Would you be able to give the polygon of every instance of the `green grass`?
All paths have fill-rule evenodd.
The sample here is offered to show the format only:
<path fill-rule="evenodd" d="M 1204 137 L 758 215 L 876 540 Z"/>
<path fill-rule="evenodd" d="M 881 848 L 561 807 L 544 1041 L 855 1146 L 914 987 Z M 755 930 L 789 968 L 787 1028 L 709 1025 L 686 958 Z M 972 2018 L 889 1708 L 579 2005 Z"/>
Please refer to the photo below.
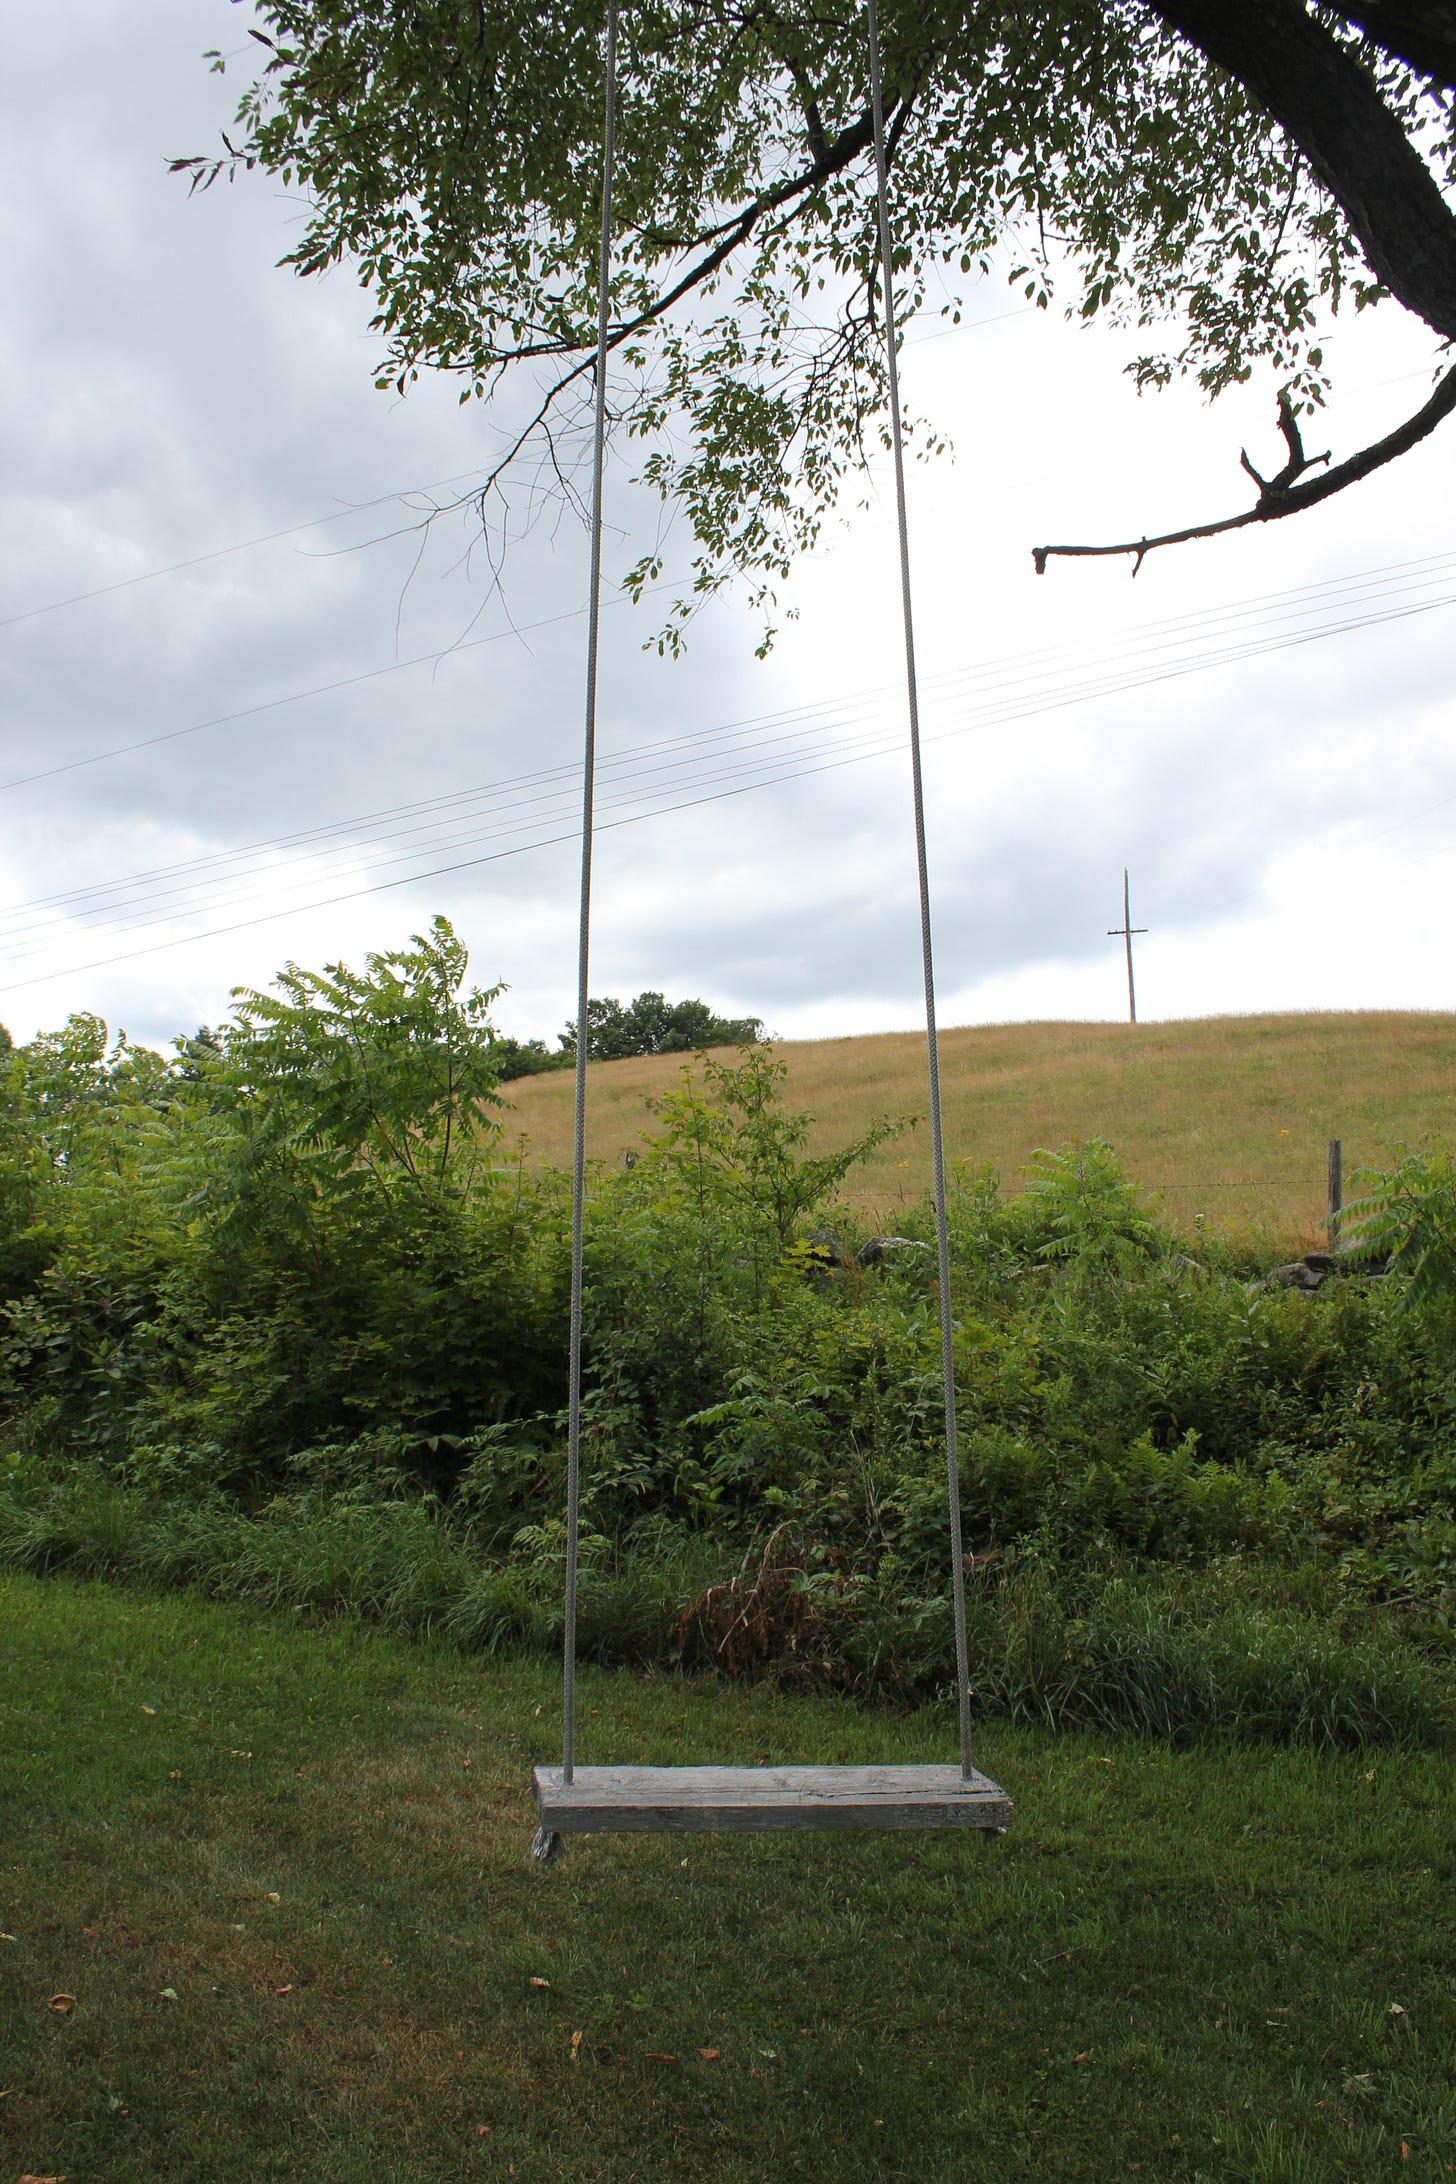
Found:
<path fill-rule="evenodd" d="M 982 1570 L 968 1592 L 968 1624 L 978 1701 L 988 1716 L 1058 1728 L 1142 1732 L 1184 1743 L 1213 1735 L 1324 1747 L 1451 1746 L 1456 1725 L 1456 1684 L 1443 1628 L 1426 1623 L 1413 1631 L 1344 1592 L 1332 1572 L 1315 1564 L 1265 1565 L 1235 1553 L 1196 1567 L 1133 1565 L 1060 1570 L 1041 1556 Z M 563 1628 L 560 1566 L 489 1566 L 445 1513 L 419 1500 L 369 1504 L 311 1496 L 278 1500 L 256 1517 L 222 1500 L 158 1499 L 92 1475 L 28 1500 L 0 1490 L 0 1572 L 65 1573 L 155 1590 L 178 1588 L 323 1624 L 342 1617 L 399 1638 L 432 1640 L 467 1654 L 559 1656 Z M 807 1679 L 872 1700 L 926 1698 L 946 1689 L 954 1673 L 950 1602 L 847 1600 L 797 1625 L 771 1597 L 760 1634 L 759 1668 L 801 1688 Z M 652 1674 L 717 1666 L 711 1631 L 691 1606 L 707 1585 L 731 1577 L 740 1557 L 704 1536 L 679 1538 L 583 1574 L 577 1634 L 578 1658 Z"/>
<path fill-rule="evenodd" d="M 339 1624 L 320 1634 L 254 1610 L 15 1576 L 0 1581 L 0 1920 L 0 2140 L 16 2173 L 123 2184 L 133 2180 L 554 2178 L 1087 2179 L 1360 2180 L 1456 2175 L 1456 1801 L 1444 1756 L 1191 1749 L 988 1727 L 979 1756 L 1019 1800 L 1013 1831 L 988 1843 L 933 1836 L 604 1839 L 571 1846 L 557 1869 L 529 1869 L 528 1764 L 555 1751 L 558 1679 L 546 1664 L 466 1661 Z M 582 1680 L 584 1759 L 945 1757 L 949 1716 L 869 1717 L 835 1701 L 589 1671 Z"/>
<path fill-rule="evenodd" d="M 1377 1166 L 1430 1133 L 1456 1131 L 1456 1016 L 1407 1012 L 1310 1013 L 1141 1024 L 1038 1023 L 951 1028 L 941 1033 L 942 1092 L 948 1155 L 995 1166 L 1009 1187 L 1034 1150 L 1097 1135 L 1112 1142 L 1135 1179 L 1162 1196 L 1171 1219 L 1187 1228 L 1201 1213 L 1214 1228 L 1238 1233 L 1263 1228 L 1289 1244 L 1323 1242 L 1328 1138 L 1342 1138 L 1346 1168 Z M 792 1103 L 814 1111 L 816 1147 L 842 1144 L 881 1113 L 926 1112 L 924 1042 L 916 1033 L 781 1044 Z M 597 1064 L 590 1073 L 588 1132 L 593 1156 L 612 1162 L 651 1125 L 645 1102 L 672 1084 L 678 1056 Z M 929 1145 L 924 1129 L 884 1147 L 848 1179 L 845 1193 L 869 1220 L 893 1225 L 897 1210 L 917 1202 L 929 1183 Z M 537 1157 L 570 1167 L 572 1084 L 568 1073 L 554 1073 L 512 1083 L 507 1120 L 527 1132 Z"/>

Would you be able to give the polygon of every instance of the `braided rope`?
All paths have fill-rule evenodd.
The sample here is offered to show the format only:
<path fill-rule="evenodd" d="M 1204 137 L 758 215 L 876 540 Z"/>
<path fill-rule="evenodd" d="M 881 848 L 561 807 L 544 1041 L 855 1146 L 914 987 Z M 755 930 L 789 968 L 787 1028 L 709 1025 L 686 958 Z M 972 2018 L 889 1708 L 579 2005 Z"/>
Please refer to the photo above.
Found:
<path fill-rule="evenodd" d="M 617 26 L 617 0 L 608 0 L 605 47 L 605 109 L 594 430 L 584 742 L 576 1036 L 569 1371 L 566 1570 L 563 1720 L 563 1781 L 569 1785 L 574 1779 L 578 1552 L 579 1542 L 586 1081 L 588 1041 L 590 902 L 594 821 L 594 791 L 606 415 L 612 191 L 615 130 Z"/>
<path fill-rule="evenodd" d="M 563 1780 L 569 1784 L 574 1774 L 576 1691 L 575 1681 L 580 1488 L 581 1375 L 590 905 L 593 825 L 611 236 L 611 204 L 615 129 L 617 0 L 607 0 L 605 66 L 606 81 L 584 749 L 572 1222 L 563 1731 Z M 927 854 L 893 287 L 893 257 L 887 205 L 887 171 L 876 0 L 867 0 L 879 233 L 896 499 L 927 1038 L 960 1743 L 963 1776 L 971 1776 L 971 1703 L 966 1628 L 949 1255 Z"/>
<path fill-rule="evenodd" d="M 949 1254 L 928 869 L 924 808 L 917 675 L 912 610 L 907 513 L 898 372 L 891 234 L 887 202 L 887 164 L 876 0 L 867 0 L 869 49 L 879 235 L 893 461 L 896 498 L 914 819 L 919 889 L 936 1230 L 959 1727 L 962 1774 L 971 1777 L 971 1702 L 966 1620 Z"/>

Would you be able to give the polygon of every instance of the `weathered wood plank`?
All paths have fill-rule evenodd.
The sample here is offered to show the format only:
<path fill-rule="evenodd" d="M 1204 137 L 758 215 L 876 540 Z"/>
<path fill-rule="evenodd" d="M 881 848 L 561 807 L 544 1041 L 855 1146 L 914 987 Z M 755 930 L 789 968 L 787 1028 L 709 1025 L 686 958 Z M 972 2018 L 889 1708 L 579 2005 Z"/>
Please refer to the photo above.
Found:
<path fill-rule="evenodd" d="M 561 1767 L 537 1767 L 532 1776 L 543 1832 L 567 1833 L 935 1828 L 984 1829 L 1006 1827 L 1013 1813 L 1012 1802 L 1000 1786 L 978 1772 L 965 1782 L 957 1765 L 716 1767 L 576 1767 L 572 1784 L 563 1784 Z"/>

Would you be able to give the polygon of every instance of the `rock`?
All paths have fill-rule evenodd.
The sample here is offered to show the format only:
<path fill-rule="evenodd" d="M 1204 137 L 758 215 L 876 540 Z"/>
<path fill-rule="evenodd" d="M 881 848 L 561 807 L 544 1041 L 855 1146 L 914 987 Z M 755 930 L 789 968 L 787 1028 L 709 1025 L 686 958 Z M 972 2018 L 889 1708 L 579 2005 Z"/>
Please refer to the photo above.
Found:
<path fill-rule="evenodd" d="M 1389 1253 L 1367 1242 L 1357 1234 L 1340 1237 L 1334 1248 L 1335 1257 L 1342 1271 L 1380 1278 L 1389 1271 Z"/>
<path fill-rule="evenodd" d="M 821 1228 L 811 1232 L 805 1240 L 806 1251 L 814 1265 L 825 1270 L 844 1265 L 844 1255 L 840 1241 L 833 1229 Z"/>
<path fill-rule="evenodd" d="M 881 1263 L 888 1257 L 899 1251 L 928 1251 L 931 1247 L 927 1242 L 896 1236 L 876 1236 L 868 1239 L 860 1248 L 856 1255 L 856 1261 L 863 1269 Z"/>
<path fill-rule="evenodd" d="M 1279 1287 L 1313 1293 L 1333 1276 L 1362 1276 L 1369 1279 L 1380 1279 L 1388 1272 L 1389 1256 L 1352 1240 L 1338 1242 L 1333 1251 L 1312 1251 L 1299 1260 L 1276 1267 L 1263 1279 L 1248 1285 L 1248 1293 L 1253 1294 Z"/>
<path fill-rule="evenodd" d="M 1265 1280 L 1263 1287 L 1281 1287 L 1309 1292 L 1318 1289 L 1326 1278 L 1326 1268 L 1311 1266 L 1307 1260 L 1302 1259 L 1273 1268 Z"/>

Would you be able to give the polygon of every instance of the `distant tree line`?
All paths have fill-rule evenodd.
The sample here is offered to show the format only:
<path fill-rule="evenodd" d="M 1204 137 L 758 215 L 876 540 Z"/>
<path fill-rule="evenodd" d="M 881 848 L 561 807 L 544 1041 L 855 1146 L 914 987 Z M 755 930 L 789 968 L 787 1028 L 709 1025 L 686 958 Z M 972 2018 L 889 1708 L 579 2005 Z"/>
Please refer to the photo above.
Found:
<path fill-rule="evenodd" d="M 588 1060 L 609 1060 L 661 1053 L 686 1053 L 710 1047 L 755 1045 L 763 1042 L 763 1022 L 758 1016 L 735 1019 L 719 1016 L 702 999 L 668 1002 L 661 992 L 645 991 L 625 1005 L 613 997 L 593 998 L 588 1003 Z M 492 1047 L 500 1082 L 575 1065 L 578 1024 L 569 1020 L 554 1051 L 540 1038 L 523 1041 L 496 1033 Z"/>

